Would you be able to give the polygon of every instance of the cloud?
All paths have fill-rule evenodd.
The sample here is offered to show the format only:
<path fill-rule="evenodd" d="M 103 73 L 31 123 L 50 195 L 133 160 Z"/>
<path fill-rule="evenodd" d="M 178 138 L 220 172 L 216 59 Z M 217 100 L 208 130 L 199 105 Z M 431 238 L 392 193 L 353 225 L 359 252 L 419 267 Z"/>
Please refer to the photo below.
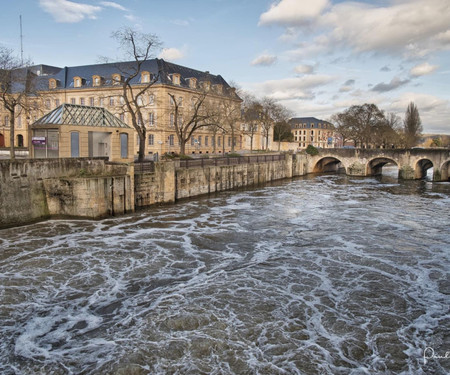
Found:
<path fill-rule="evenodd" d="M 185 54 L 180 50 L 176 48 L 164 48 L 161 53 L 160 52 L 159 58 L 170 61 L 173 61 L 181 59 L 185 57 Z"/>
<path fill-rule="evenodd" d="M 354 88 L 355 80 L 353 79 L 348 79 L 344 84 L 339 90 L 339 92 L 348 92 L 353 90 Z"/>
<path fill-rule="evenodd" d="M 92 19 L 96 19 L 96 13 L 100 12 L 102 8 L 98 6 L 94 6 L 86 4 L 76 3 L 71 1 L 65 0 L 40 0 L 39 4 L 42 9 L 46 12 L 52 15 L 56 22 L 63 23 L 76 23 L 81 21 L 87 18 Z"/>
<path fill-rule="evenodd" d="M 284 100 L 297 99 L 308 100 L 313 99 L 316 95 L 314 90 L 335 80 L 334 77 L 326 75 L 309 75 L 305 76 L 278 80 L 265 81 L 261 83 L 253 84 L 250 90 L 258 95 L 271 97 L 276 100 Z"/>
<path fill-rule="evenodd" d="M 272 55 L 264 54 L 254 59 L 251 63 L 252 66 L 269 66 L 273 65 L 277 61 L 277 57 Z"/>
<path fill-rule="evenodd" d="M 450 134 L 450 131 L 448 123 L 448 118 L 450 118 L 450 101 L 431 95 L 412 92 L 407 92 L 390 102 L 389 111 L 395 112 L 403 118 L 407 107 L 410 102 L 414 102 L 418 108 L 424 129 L 424 133 Z"/>
<path fill-rule="evenodd" d="M 427 62 L 420 64 L 413 67 L 410 71 L 410 75 L 416 77 L 417 77 L 430 74 L 435 71 L 438 67 L 437 65 L 431 65 Z"/>
<path fill-rule="evenodd" d="M 108 1 L 104 1 L 100 2 L 100 4 L 105 7 L 109 7 L 123 11 L 128 11 L 128 9 L 127 9 L 121 5 L 117 3 Z"/>
<path fill-rule="evenodd" d="M 312 65 L 300 64 L 302 65 L 297 65 L 294 69 L 295 72 L 299 74 L 311 74 L 314 72 L 314 68 Z"/>
<path fill-rule="evenodd" d="M 377 92 L 386 92 L 394 90 L 409 83 L 411 81 L 408 79 L 402 80 L 398 77 L 394 77 L 389 83 L 380 83 L 374 86 L 371 90 Z"/>
<path fill-rule="evenodd" d="M 412 57 L 424 56 L 436 50 L 450 48 L 450 2 L 446 0 L 391 0 L 378 5 L 349 1 L 340 2 L 330 7 L 326 0 L 322 0 L 315 2 L 300 2 L 296 0 L 282 0 L 260 16 L 259 25 L 277 24 L 289 28 L 294 26 L 303 31 L 306 36 L 311 35 L 311 29 L 320 33 L 312 40 L 299 47 L 300 51 L 311 49 L 319 42 L 321 46 L 320 50 L 338 50 L 346 46 L 356 53 L 369 52 L 386 52 Z"/>
<path fill-rule="evenodd" d="M 389 72 L 392 70 L 387 66 L 385 66 L 381 68 L 380 71 L 385 72 Z"/>
<path fill-rule="evenodd" d="M 297 26 L 305 24 L 319 16 L 323 10 L 327 7 L 329 1 L 325 0 L 306 1 L 290 0 L 282 0 L 276 4 L 272 4 L 269 10 L 260 16 L 259 25 L 281 24 L 289 26 Z"/>

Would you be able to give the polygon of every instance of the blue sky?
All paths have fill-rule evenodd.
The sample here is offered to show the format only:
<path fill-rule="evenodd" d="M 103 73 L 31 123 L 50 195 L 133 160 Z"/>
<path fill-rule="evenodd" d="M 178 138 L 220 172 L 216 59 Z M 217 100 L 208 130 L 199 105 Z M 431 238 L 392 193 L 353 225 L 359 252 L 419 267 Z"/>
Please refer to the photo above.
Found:
<path fill-rule="evenodd" d="M 196 69 L 222 75 L 225 79 L 258 96 L 270 96 L 293 111 L 296 116 L 312 116 L 325 119 L 355 104 L 374 103 L 387 112 L 394 112 L 403 118 L 408 103 L 412 101 L 418 106 L 425 133 L 450 133 L 450 2 L 446 0 L 381 0 L 377 1 L 283 0 L 124 0 L 107 1 L 86 0 L 0 0 L 3 6 L 0 16 L 0 45 L 11 48 L 20 53 L 19 15 L 22 15 L 24 56 L 38 63 L 64 67 L 98 63 L 101 56 L 120 57 L 116 42 L 111 37 L 112 32 L 123 26 L 129 26 L 145 33 L 157 34 L 163 44 L 163 50 L 155 51 L 155 56 Z"/>

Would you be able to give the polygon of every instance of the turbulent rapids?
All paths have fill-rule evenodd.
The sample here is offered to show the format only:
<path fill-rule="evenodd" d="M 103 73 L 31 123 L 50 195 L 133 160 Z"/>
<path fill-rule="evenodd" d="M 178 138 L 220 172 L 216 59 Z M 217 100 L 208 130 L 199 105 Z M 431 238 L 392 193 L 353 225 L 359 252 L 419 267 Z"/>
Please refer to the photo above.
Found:
<path fill-rule="evenodd" d="M 352 178 L 340 175 L 323 175 L 292 180 L 244 191 L 231 192 L 156 208 L 119 218 L 100 221 L 50 221 L 24 227 L 0 231 L 0 374 L 6 374 L 386 374 L 447 374 L 450 370 L 450 358 L 442 358 L 450 349 L 449 277 L 450 261 L 450 184 L 425 181 L 399 181 L 388 176 L 377 178 Z"/>

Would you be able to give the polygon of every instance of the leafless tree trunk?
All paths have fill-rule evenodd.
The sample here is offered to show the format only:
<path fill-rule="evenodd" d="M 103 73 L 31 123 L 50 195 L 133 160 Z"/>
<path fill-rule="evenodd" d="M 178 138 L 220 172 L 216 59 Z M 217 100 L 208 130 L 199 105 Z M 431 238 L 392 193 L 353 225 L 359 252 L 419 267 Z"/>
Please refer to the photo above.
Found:
<path fill-rule="evenodd" d="M 131 117 L 131 122 L 137 133 L 139 138 L 139 143 L 138 160 L 143 161 L 145 157 L 146 128 L 141 109 L 146 105 L 140 101 L 146 91 L 155 84 L 159 77 L 159 73 L 148 80 L 150 81 L 139 85 L 131 84 L 132 80 L 142 73 L 144 62 L 153 56 L 153 51 L 159 48 L 161 44 L 157 36 L 152 34 L 144 34 L 130 28 L 123 28 L 113 32 L 112 37 L 117 41 L 128 58 L 132 58 L 133 64 L 117 64 L 117 68 L 123 78 L 120 83 L 122 90 L 122 94 L 125 112 L 129 113 Z"/>

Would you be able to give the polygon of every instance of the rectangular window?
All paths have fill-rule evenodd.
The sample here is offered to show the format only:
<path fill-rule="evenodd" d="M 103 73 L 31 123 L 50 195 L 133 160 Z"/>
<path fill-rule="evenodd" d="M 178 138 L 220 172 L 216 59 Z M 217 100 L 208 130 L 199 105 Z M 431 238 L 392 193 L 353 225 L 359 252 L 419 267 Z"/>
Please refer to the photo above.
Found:
<path fill-rule="evenodd" d="M 231 137 L 228 137 L 228 147 L 231 147 Z"/>
<path fill-rule="evenodd" d="M 149 146 L 153 146 L 154 144 L 154 134 L 149 134 L 148 137 L 148 144 Z"/>
<path fill-rule="evenodd" d="M 109 104 L 110 106 L 114 106 L 114 98 L 111 97 L 109 100 Z"/>
<path fill-rule="evenodd" d="M 17 116 L 17 128 L 22 128 L 22 119 L 20 115 L 18 118 Z"/>
<path fill-rule="evenodd" d="M 169 102 L 172 107 L 175 103 L 174 100 L 172 96 L 169 96 Z"/>
<path fill-rule="evenodd" d="M 198 136 L 198 145 L 201 146 L 202 140 L 202 136 Z"/>
<path fill-rule="evenodd" d="M 120 120 L 123 122 L 125 122 L 125 115 L 126 114 L 122 113 L 120 115 Z"/>
<path fill-rule="evenodd" d="M 170 146 L 174 146 L 174 136 L 173 134 L 169 136 L 169 144 Z"/>
<path fill-rule="evenodd" d="M 174 125 L 174 115 L 172 112 L 170 115 L 170 126 L 173 127 Z"/>
<path fill-rule="evenodd" d="M 72 105 L 75 105 L 76 103 L 76 99 L 75 98 L 71 98 L 70 100 Z"/>
<path fill-rule="evenodd" d="M 50 99 L 46 99 L 45 102 L 45 107 L 48 111 L 50 109 L 51 105 L 51 101 Z"/>
<path fill-rule="evenodd" d="M 207 136 L 205 136 L 205 146 L 208 146 L 209 141 L 209 137 Z"/>
<path fill-rule="evenodd" d="M 121 158 L 127 158 L 128 156 L 128 134 L 124 133 L 121 133 L 120 136 L 121 154 Z"/>
<path fill-rule="evenodd" d="M 191 137 L 191 146 L 194 146 L 195 144 L 195 138 L 193 137 Z"/>
<path fill-rule="evenodd" d="M 59 99 L 55 99 L 55 105 L 56 107 L 60 106 L 60 100 Z"/>
<path fill-rule="evenodd" d="M 221 146 L 221 136 L 218 136 L 218 146 Z"/>
<path fill-rule="evenodd" d="M 149 125 L 152 126 L 154 125 L 154 113 L 152 112 L 150 113 L 149 114 Z"/>
<path fill-rule="evenodd" d="M 149 104 L 152 105 L 154 104 L 154 95 L 152 94 L 150 95 L 149 96 Z"/>
<path fill-rule="evenodd" d="M 71 157 L 75 157 L 75 158 L 80 156 L 79 151 L 79 133 L 77 132 L 71 132 Z"/>
<path fill-rule="evenodd" d="M 85 104 L 85 98 L 80 98 L 80 105 L 84 106 Z"/>
<path fill-rule="evenodd" d="M 104 100 L 105 99 L 101 98 L 99 100 L 99 106 L 102 107 L 104 106 Z"/>
<path fill-rule="evenodd" d="M 90 106 L 94 106 L 94 99 L 92 96 L 90 99 Z"/>

